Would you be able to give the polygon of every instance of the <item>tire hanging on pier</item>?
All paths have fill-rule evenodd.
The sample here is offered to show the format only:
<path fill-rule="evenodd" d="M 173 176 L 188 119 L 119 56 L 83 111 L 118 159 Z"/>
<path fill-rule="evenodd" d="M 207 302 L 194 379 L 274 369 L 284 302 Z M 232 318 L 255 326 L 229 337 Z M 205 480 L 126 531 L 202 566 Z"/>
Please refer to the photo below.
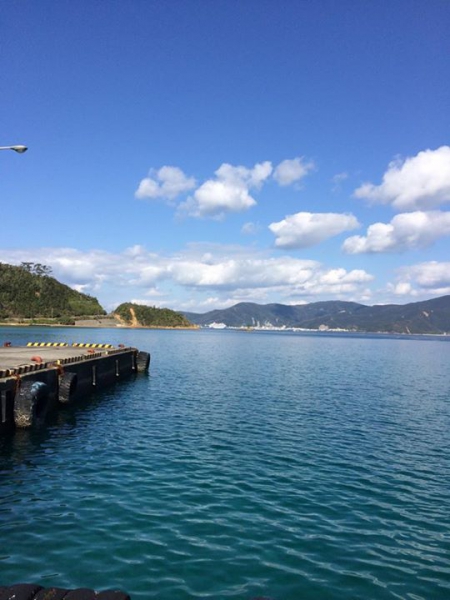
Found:
<path fill-rule="evenodd" d="M 44 419 L 47 411 L 49 400 L 48 386 L 44 383 L 39 381 L 23 381 L 14 398 L 14 421 L 17 428 L 25 428 L 32 427 L 38 421 Z"/>
<path fill-rule="evenodd" d="M 66 595 L 64 600 L 94 600 L 96 595 L 95 591 L 87 588 L 78 588 L 80 589 L 70 590 L 68 594 Z"/>
<path fill-rule="evenodd" d="M 78 378 L 76 373 L 72 372 L 65 372 L 60 375 L 59 382 L 58 397 L 58 401 L 63 404 L 71 404 L 73 401 L 75 392 L 76 392 Z"/>
<path fill-rule="evenodd" d="M 142 351 L 137 352 L 136 361 L 136 368 L 137 372 L 148 372 L 150 363 L 150 353 Z"/>
<path fill-rule="evenodd" d="M 41 586 L 32 584 L 17 584 L 9 587 L 0 586 L 0 599 L 3 600 L 130 600 L 130 596 L 123 592 L 116 590 L 108 590 L 99 592 L 86 588 L 82 588 L 71 590 L 60 588 L 42 588 Z"/>
<path fill-rule="evenodd" d="M 33 600 L 38 592 L 43 589 L 41 586 L 32 584 L 17 584 L 9 587 L 1 588 L 0 597 L 8 600 L 12 599 L 17 600 Z"/>
<path fill-rule="evenodd" d="M 54 588 L 42 588 L 32 600 L 63 600 L 67 595 L 69 590 L 61 588 L 57 588 L 53 587 Z"/>

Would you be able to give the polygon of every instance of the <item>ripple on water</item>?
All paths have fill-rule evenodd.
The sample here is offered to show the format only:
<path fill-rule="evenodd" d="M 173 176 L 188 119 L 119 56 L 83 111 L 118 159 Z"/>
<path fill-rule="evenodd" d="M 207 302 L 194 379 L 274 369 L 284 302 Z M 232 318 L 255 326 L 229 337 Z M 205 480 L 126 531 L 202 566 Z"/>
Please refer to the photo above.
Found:
<path fill-rule="evenodd" d="M 450 404 L 447 397 L 450 369 L 449 344 L 424 341 L 201 332 L 135 332 L 133 345 L 153 351 L 152 377 L 125 382 L 80 407 L 61 412 L 50 426 L 39 432 L 21 433 L 1 442 L 0 535 L 5 542 L 0 553 L 0 566 L 5 583 L 23 580 L 70 587 L 123 588 L 131 593 L 133 600 L 273 597 L 279 600 L 397 598 L 422 600 L 450 598 L 449 447 Z"/>

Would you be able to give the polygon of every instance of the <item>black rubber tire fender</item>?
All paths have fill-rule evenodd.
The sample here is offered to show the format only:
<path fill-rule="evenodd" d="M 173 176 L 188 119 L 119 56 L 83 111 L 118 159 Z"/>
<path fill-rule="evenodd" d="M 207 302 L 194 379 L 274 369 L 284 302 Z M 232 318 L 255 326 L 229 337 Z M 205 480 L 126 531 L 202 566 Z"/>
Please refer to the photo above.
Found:
<path fill-rule="evenodd" d="M 118 590 L 106 590 L 97 593 L 96 600 L 130 600 L 130 596 L 127 594 Z"/>
<path fill-rule="evenodd" d="M 58 396 L 58 401 L 63 404 L 70 404 L 73 402 L 75 391 L 76 393 L 78 378 L 77 373 L 73 372 L 65 372 L 59 377 Z"/>
<path fill-rule="evenodd" d="M 137 352 L 136 363 L 137 372 L 146 372 L 149 370 L 150 360 L 150 353 L 142 351 Z"/>
<path fill-rule="evenodd" d="M 68 594 L 69 590 L 61 588 L 52 587 L 50 588 L 41 589 L 36 595 L 33 600 L 63 600 Z"/>
<path fill-rule="evenodd" d="M 44 418 L 47 411 L 49 400 L 48 387 L 45 383 L 38 381 L 23 381 L 14 398 L 14 418 L 15 426 L 19 428 L 25 428 L 32 427 L 39 420 Z"/>
<path fill-rule="evenodd" d="M 42 588 L 41 586 L 32 584 L 17 584 L 12 586 L 6 587 L 2 589 L 0 597 L 1 600 L 33 600 L 35 596 Z"/>
<path fill-rule="evenodd" d="M 85 588 L 78 588 L 80 589 L 71 590 L 64 598 L 64 600 L 96 600 L 97 595 L 95 591 L 91 589 Z"/>

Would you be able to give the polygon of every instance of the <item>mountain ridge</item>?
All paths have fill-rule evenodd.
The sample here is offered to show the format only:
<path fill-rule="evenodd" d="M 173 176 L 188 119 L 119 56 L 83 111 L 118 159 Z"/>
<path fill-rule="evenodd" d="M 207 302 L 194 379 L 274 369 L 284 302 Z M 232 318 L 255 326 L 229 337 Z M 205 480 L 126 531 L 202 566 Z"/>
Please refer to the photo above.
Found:
<path fill-rule="evenodd" d="M 450 295 L 401 305 L 393 304 L 370 306 L 348 301 L 325 301 L 299 305 L 286 305 L 274 303 L 265 305 L 243 302 L 226 309 L 213 310 L 203 314 L 188 312 L 182 312 L 191 322 L 201 326 L 209 326 L 215 323 L 224 324 L 228 327 L 259 327 L 292 328 L 318 330 L 336 329 L 361 332 L 450 334 Z"/>

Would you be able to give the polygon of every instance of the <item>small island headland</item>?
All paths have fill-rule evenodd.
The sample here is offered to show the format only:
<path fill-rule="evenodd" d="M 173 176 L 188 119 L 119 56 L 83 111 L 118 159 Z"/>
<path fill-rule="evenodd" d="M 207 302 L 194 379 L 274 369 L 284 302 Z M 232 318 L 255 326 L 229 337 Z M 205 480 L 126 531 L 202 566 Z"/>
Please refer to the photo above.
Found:
<path fill-rule="evenodd" d="M 194 325 L 182 314 L 167 308 L 160 308 L 135 304 L 130 302 L 121 304 L 109 315 L 95 297 L 79 292 L 60 282 L 51 276 L 51 268 L 37 263 L 23 263 L 19 266 L 0 263 L 0 326 L 63 326 L 112 328 L 117 327 L 138 328 L 197 329 L 199 325 Z"/>

